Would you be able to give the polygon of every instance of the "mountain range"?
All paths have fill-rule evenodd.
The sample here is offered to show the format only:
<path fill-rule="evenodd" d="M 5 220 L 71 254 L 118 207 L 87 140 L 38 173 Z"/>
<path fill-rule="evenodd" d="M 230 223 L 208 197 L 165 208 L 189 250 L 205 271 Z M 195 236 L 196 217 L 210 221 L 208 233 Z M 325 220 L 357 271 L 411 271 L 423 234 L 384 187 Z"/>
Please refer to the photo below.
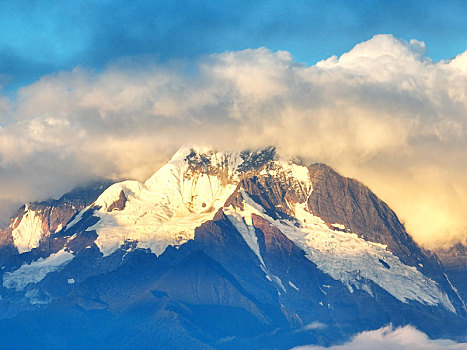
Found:
<path fill-rule="evenodd" d="M 24 204 L 0 232 L 0 338 L 5 348 L 72 349 L 76 348 L 127 349 L 136 346 L 140 349 L 284 349 L 305 344 L 328 345 L 344 341 L 356 333 L 390 324 L 397 326 L 412 325 L 434 338 L 467 339 L 467 316 L 466 249 L 462 244 L 433 252 L 423 249 L 412 238 L 391 208 L 359 181 L 341 176 L 327 165 L 282 159 L 273 147 L 255 151 L 221 152 L 208 147 L 190 146 L 182 148 L 145 182 L 131 181 L 97 183 L 70 192 L 58 199 Z"/>

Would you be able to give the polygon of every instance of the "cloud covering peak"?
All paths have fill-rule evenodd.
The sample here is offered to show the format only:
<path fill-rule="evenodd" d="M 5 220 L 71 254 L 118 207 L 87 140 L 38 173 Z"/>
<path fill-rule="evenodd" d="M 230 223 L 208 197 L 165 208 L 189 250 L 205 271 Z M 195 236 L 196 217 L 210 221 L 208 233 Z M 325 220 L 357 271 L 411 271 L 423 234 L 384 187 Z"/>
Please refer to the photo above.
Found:
<path fill-rule="evenodd" d="M 35 83 L 21 89 L 15 103 L 4 97 L 0 100 L 0 200 L 4 203 L 37 199 L 59 194 L 80 183 L 99 177 L 146 179 L 181 145 L 187 143 L 208 143 L 223 149 L 253 148 L 274 144 L 284 156 L 298 156 L 309 162 L 326 162 L 345 175 L 355 177 L 368 185 L 395 209 L 417 241 L 429 247 L 456 241 L 467 241 L 467 147 L 467 61 L 464 53 L 450 61 L 433 62 L 426 56 L 424 43 L 414 40 L 406 42 L 389 35 L 378 35 L 338 57 L 333 56 L 310 67 L 294 61 L 289 52 L 281 51 L 273 52 L 265 48 L 226 52 L 203 57 L 194 68 L 180 63 L 159 64 L 146 59 L 135 59 L 117 63 L 98 73 L 79 68 L 43 77 Z"/>

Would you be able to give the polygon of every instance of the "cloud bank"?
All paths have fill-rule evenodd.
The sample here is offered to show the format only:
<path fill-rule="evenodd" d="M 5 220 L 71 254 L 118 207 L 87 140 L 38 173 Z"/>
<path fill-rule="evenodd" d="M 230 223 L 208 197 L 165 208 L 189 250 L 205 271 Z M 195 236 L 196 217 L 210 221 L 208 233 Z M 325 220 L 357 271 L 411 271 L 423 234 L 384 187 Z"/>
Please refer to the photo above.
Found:
<path fill-rule="evenodd" d="M 430 340 L 427 335 L 411 326 L 393 329 L 390 325 L 377 330 L 364 332 L 358 334 L 349 342 L 342 345 L 338 345 L 329 347 L 313 346 L 303 346 L 294 348 L 294 350 L 372 350 L 376 349 L 385 350 L 459 350 L 467 348 L 467 343 L 459 343 L 449 340 Z"/>
<path fill-rule="evenodd" d="M 236 149 L 276 145 L 282 155 L 302 158 L 308 162 L 326 162 L 346 176 L 355 177 L 366 184 L 395 210 L 417 241 L 429 247 L 460 241 L 467 242 L 467 52 L 449 61 L 433 62 L 426 56 L 424 43 L 414 40 L 406 42 L 389 35 L 378 35 L 338 57 L 333 56 L 310 67 L 295 62 L 289 52 L 281 51 L 273 52 L 265 48 L 228 52 L 203 57 L 194 67 L 177 63 L 159 64 L 148 59 L 121 61 L 98 73 L 79 68 L 50 75 L 20 90 L 16 102 L 2 96 L 0 103 L 0 199 L 0 214 L 9 212 L 13 203 L 59 195 L 77 184 L 101 177 L 146 179 L 181 145 L 187 143 L 206 143 L 222 149 Z"/>

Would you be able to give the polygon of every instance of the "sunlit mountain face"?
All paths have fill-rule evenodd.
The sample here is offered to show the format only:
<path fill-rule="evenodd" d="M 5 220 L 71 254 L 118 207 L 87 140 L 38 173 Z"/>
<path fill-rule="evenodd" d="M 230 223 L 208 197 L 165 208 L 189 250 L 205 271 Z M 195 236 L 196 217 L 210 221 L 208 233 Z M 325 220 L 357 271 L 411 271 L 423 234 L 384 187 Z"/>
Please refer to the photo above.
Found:
<path fill-rule="evenodd" d="M 142 348 L 240 349 L 287 348 L 308 344 L 328 345 L 348 340 L 354 334 L 387 326 L 413 326 L 432 337 L 464 341 L 467 310 L 464 301 L 466 290 L 462 278 L 462 266 L 449 264 L 449 257 L 461 254 L 461 249 L 439 252 L 443 265 L 435 254 L 417 245 L 393 211 L 360 181 L 341 176 L 326 164 L 309 164 L 280 157 L 274 147 L 242 152 L 224 152 L 208 147 L 188 146 L 182 148 L 146 181 L 103 182 L 73 191 L 56 200 L 25 204 L 0 232 L 2 275 L 0 312 L 2 344 L 10 348 L 129 348 L 135 344 Z"/>

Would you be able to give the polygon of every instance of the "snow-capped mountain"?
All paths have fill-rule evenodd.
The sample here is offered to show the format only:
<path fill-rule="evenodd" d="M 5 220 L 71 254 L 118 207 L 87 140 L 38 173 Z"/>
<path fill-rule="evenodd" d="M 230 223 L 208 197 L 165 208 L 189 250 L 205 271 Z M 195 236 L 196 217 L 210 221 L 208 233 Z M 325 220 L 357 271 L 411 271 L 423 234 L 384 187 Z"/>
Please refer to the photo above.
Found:
<path fill-rule="evenodd" d="M 34 248 L 38 247 L 40 242 L 49 235 L 60 231 L 77 212 L 94 202 L 97 198 L 111 183 L 105 182 L 94 183 L 84 188 L 78 188 L 64 195 L 57 200 L 51 199 L 47 201 L 28 203 L 21 207 L 11 219 L 9 224 L 0 230 L 0 255 L 4 257 L 9 251 L 10 254 L 27 252 Z"/>
<path fill-rule="evenodd" d="M 341 176 L 324 164 L 303 165 L 299 162 L 281 159 L 272 147 L 263 150 L 234 153 L 193 146 L 180 149 L 171 160 L 145 182 L 126 181 L 113 184 L 86 206 L 44 234 L 44 224 L 28 206 L 9 226 L 10 240 L 19 254 L 9 253 L 2 266 L 1 334 L 7 344 L 27 345 L 29 341 L 9 338 L 9 330 L 20 325 L 31 334 L 30 340 L 47 335 L 47 347 L 60 347 L 79 338 L 80 348 L 98 344 L 100 348 L 127 348 L 136 343 L 141 347 L 200 348 L 284 348 L 311 343 L 327 344 L 347 337 L 356 332 L 392 323 L 396 325 L 413 324 L 434 337 L 462 338 L 467 336 L 465 326 L 467 309 L 460 292 L 444 272 L 436 257 L 420 248 L 407 233 L 394 212 L 362 183 Z M 54 320 L 68 329 L 66 336 L 58 328 L 34 327 L 33 322 L 38 319 Z M 28 231 L 23 229 L 23 221 L 28 223 Z"/>
<path fill-rule="evenodd" d="M 44 238 L 61 230 L 75 214 L 94 202 L 97 198 L 111 183 L 107 181 L 94 183 L 84 188 L 77 188 L 56 200 L 52 199 L 45 201 L 28 203 L 21 207 L 10 220 L 9 224 L 0 230 L 0 258 L 14 254 L 27 252 L 38 247 L 40 243 Z"/>

